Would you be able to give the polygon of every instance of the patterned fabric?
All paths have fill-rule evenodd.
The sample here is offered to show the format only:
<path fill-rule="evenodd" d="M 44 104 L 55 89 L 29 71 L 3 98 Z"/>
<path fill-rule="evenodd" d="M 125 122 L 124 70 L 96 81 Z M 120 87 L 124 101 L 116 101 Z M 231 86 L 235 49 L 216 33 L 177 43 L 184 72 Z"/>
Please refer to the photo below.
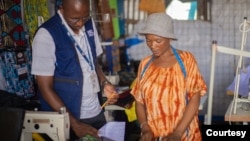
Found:
<path fill-rule="evenodd" d="M 62 0 L 56 0 L 56 10 L 55 13 L 59 8 L 61 4 L 62 6 Z"/>
<path fill-rule="evenodd" d="M 40 25 L 42 23 L 50 18 L 49 11 L 47 3 L 47 0 L 24 0 L 23 5 L 24 3 L 24 15 L 25 23 L 27 24 L 30 37 L 30 40 L 32 43 L 34 35 L 37 29 Z M 37 22 L 40 21 L 41 23 Z"/>
<path fill-rule="evenodd" d="M 120 54 L 119 47 L 113 46 L 105 46 L 106 60 L 107 60 L 108 68 L 108 72 L 112 74 L 120 71 L 121 70 L 120 61 Z"/>
<path fill-rule="evenodd" d="M 179 64 L 177 63 L 171 67 L 167 68 L 162 68 L 156 67 L 152 62 L 148 67 L 146 71 L 141 79 L 137 78 L 135 81 L 134 86 L 131 92 L 135 97 L 136 101 L 143 103 L 147 108 L 147 115 L 148 123 L 156 137 L 160 137 L 165 136 L 173 132 L 173 131 L 181 119 L 185 110 L 186 104 L 186 93 L 189 100 L 195 93 L 199 92 L 201 96 L 204 95 L 207 89 L 205 82 L 198 69 L 196 61 L 194 57 L 191 53 L 187 52 L 183 52 L 179 54 L 187 71 L 187 75 L 185 80 L 183 73 Z M 201 140 L 201 136 L 199 128 L 198 117 L 198 112 L 197 115 L 190 124 L 188 132 L 188 140 Z M 142 60 L 138 71 L 139 76 L 143 69 L 149 60 L 150 60 L 151 56 L 149 56 Z M 186 141 L 187 137 L 185 133 L 182 138 L 182 141 Z"/>
<path fill-rule="evenodd" d="M 28 99 L 29 98 L 34 96 L 35 95 L 33 81 L 34 79 L 30 72 L 31 68 L 31 51 L 32 50 L 28 49 L 25 51 L 15 51 L 17 52 L 11 51 L 5 51 L 0 53 L 1 58 L 0 61 L 2 71 L 4 77 L 6 81 L 6 89 L 9 93 L 13 93 L 19 96 L 21 96 Z"/>
<path fill-rule="evenodd" d="M 0 0 L 0 18 L 2 33 L 2 40 L 3 46 L 1 46 L 5 48 L 25 46 L 26 44 L 25 32 L 22 25 L 21 12 L 20 0 Z"/>

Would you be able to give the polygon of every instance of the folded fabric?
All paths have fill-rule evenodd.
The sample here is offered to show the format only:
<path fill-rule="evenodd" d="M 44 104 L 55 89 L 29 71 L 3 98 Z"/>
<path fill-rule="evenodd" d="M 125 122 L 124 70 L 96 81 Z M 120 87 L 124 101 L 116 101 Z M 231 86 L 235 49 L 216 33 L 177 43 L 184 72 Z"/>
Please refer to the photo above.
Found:
<path fill-rule="evenodd" d="M 131 107 L 129 108 L 125 108 L 125 112 L 127 116 L 129 122 L 131 122 L 137 120 L 137 118 L 135 110 L 135 102 L 133 102 Z"/>

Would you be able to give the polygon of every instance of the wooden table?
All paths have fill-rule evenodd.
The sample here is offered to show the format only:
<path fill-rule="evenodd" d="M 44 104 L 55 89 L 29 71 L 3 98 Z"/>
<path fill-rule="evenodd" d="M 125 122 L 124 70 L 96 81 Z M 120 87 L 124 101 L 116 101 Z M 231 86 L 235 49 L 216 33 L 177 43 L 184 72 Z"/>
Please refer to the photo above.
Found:
<path fill-rule="evenodd" d="M 231 102 L 224 117 L 224 120 L 230 122 L 243 122 L 243 124 L 248 124 L 249 121 L 250 123 L 250 109 L 249 111 L 243 110 L 240 106 L 241 103 L 236 104 L 238 105 L 237 107 L 236 112 L 237 113 L 233 114 L 233 106 L 232 108 L 233 103 Z"/>

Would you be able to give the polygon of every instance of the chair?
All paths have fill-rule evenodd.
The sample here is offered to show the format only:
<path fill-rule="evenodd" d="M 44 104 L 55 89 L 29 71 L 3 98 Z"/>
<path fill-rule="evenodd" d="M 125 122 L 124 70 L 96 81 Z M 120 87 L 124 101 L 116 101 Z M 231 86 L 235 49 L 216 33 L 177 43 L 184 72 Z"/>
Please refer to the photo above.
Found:
<path fill-rule="evenodd" d="M 4 107 L 0 107 L 0 139 L 3 141 L 20 141 L 23 124 L 24 117 L 25 115 L 25 110 L 20 108 Z"/>

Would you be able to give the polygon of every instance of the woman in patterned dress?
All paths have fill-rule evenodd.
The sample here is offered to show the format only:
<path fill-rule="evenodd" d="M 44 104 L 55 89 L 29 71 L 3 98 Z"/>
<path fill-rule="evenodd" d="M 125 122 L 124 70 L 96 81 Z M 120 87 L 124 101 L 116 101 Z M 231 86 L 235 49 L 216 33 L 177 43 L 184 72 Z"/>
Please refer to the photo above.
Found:
<path fill-rule="evenodd" d="M 134 86 L 131 92 L 136 100 L 136 113 L 141 129 L 141 136 L 140 141 L 151 141 L 155 140 L 168 141 L 201 141 L 201 133 L 199 128 L 198 113 L 198 109 L 200 101 L 200 97 L 206 93 L 207 89 L 205 82 L 200 72 L 195 58 L 191 52 L 175 49 L 169 43 L 176 38 L 173 32 L 173 21 L 171 17 L 165 13 L 153 13 L 155 14 L 150 14 L 146 20 L 145 26 L 139 33 L 145 36 L 147 45 L 152 52 L 152 55 L 148 56 L 141 60 Z"/>

